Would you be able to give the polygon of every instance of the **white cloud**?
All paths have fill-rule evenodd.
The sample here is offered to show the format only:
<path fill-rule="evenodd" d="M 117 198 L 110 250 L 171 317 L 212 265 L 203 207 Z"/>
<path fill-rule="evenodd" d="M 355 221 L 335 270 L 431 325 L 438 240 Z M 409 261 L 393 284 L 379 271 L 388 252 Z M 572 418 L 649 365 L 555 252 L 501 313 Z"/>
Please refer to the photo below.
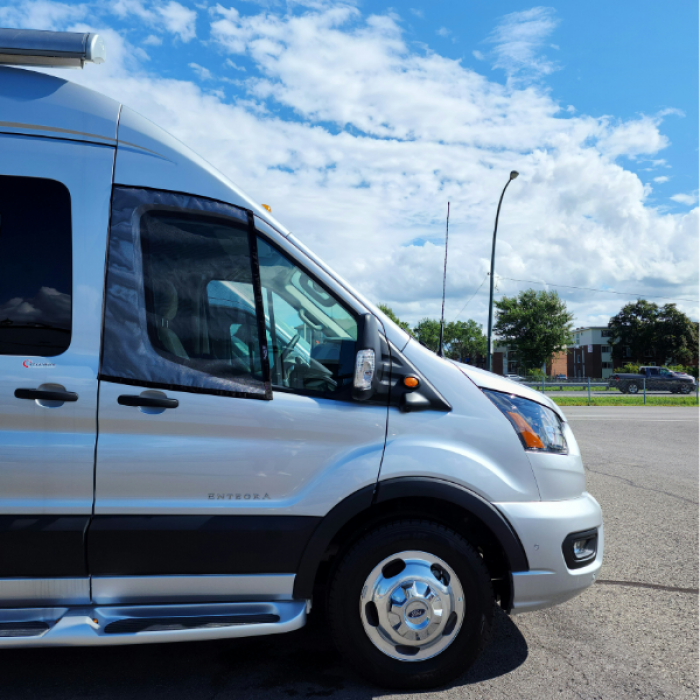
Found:
<path fill-rule="evenodd" d="M 647 204 L 648 188 L 615 158 L 645 154 L 653 160 L 668 141 L 661 132 L 662 115 L 626 121 L 565 113 L 542 86 L 500 85 L 454 61 L 405 43 L 399 20 L 389 15 L 365 17 L 354 7 L 329 3 L 319 10 L 246 15 L 218 5 L 212 16 L 211 43 L 232 57 L 244 55 L 254 69 L 234 101 L 200 88 L 193 80 L 165 78 L 133 63 L 132 49 L 118 33 L 107 34 L 109 61 L 102 66 L 67 76 L 122 101 L 159 124 L 216 165 L 258 201 L 270 203 L 279 219 L 369 298 L 387 302 L 410 322 L 440 311 L 445 208 L 451 202 L 447 316 L 455 315 L 482 281 L 489 266 L 492 226 L 498 197 L 511 169 L 521 172 L 506 194 L 499 224 L 497 263 L 499 293 L 511 294 L 530 285 L 504 279 L 540 279 L 549 283 L 628 290 L 677 298 L 697 295 L 698 210 L 668 214 Z M 624 297 L 561 290 L 580 324 L 618 311 Z M 464 313 L 485 322 L 487 284 Z M 199 66 L 211 57 L 202 46 Z M 696 305 L 680 305 L 697 317 Z"/>
<path fill-rule="evenodd" d="M 158 46 L 162 45 L 162 38 L 158 37 L 154 35 L 149 35 L 142 43 L 146 45 L 153 46 Z"/>
<path fill-rule="evenodd" d="M 690 193 L 681 193 L 671 196 L 670 199 L 678 203 L 690 206 L 697 204 L 698 200 L 698 191 Z"/>
<path fill-rule="evenodd" d="M 166 5 L 156 7 L 156 12 L 164 22 L 167 30 L 174 34 L 178 35 L 183 42 L 188 42 L 197 36 L 195 26 L 197 15 L 196 11 L 187 8 L 174 0 L 170 0 Z"/>
<path fill-rule="evenodd" d="M 152 10 L 148 9 L 141 0 L 117 0 L 110 5 L 110 11 L 114 14 L 123 19 L 132 15 L 152 23 L 155 19 L 155 15 Z"/>
<path fill-rule="evenodd" d="M 504 16 L 489 38 L 489 42 L 494 44 L 494 67 L 504 69 L 509 77 L 518 76 L 536 77 L 549 74 L 558 68 L 555 64 L 544 57 L 541 52 L 549 36 L 558 24 L 554 9 L 549 7 L 537 7 L 524 11 L 514 12 Z"/>
<path fill-rule="evenodd" d="M 661 184 L 669 181 L 670 178 L 667 176 L 660 176 L 653 178 L 654 183 L 655 182 Z"/>
<path fill-rule="evenodd" d="M 87 5 L 83 4 L 70 5 L 58 2 L 52 2 L 48 0 L 35 0 L 31 2 L 25 2 L 20 4 L 0 7 L 0 25 L 7 27 L 21 27 L 44 30 L 57 30 L 62 28 L 68 23 L 80 20 L 85 17 L 88 11 Z"/>
<path fill-rule="evenodd" d="M 188 64 L 191 69 L 196 73 L 200 80 L 210 81 L 214 78 L 210 70 L 194 62 Z"/>
<path fill-rule="evenodd" d="M 472 51 L 473 56 L 478 60 L 482 61 L 486 60 L 486 58 L 482 52 L 478 50 L 473 50 L 475 51 Z"/>
<path fill-rule="evenodd" d="M 446 38 L 450 36 L 452 31 L 445 27 L 440 27 L 437 31 L 436 29 L 436 34 L 442 37 Z"/>
<path fill-rule="evenodd" d="M 184 42 L 188 42 L 197 36 L 195 27 L 197 15 L 196 11 L 188 8 L 173 0 L 167 3 L 159 2 L 146 3 L 141 0 L 115 0 L 108 8 L 111 13 L 123 19 L 132 16 L 139 18 L 148 24 L 176 35 Z M 158 37 L 151 35 L 148 39 L 153 46 Z"/>
<path fill-rule="evenodd" d="M 613 157 L 624 155 L 633 158 L 640 155 L 656 153 L 670 145 L 667 137 L 660 133 L 659 128 L 661 117 L 654 118 L 643 116 L 638 119 L 620 123 L 610 126 L 606 124 L 607 128 L 598 141 L 598 147 L 605 153 Z"/>
<path fill-rule="evenodd" d="M 419 18 L 424 18 L 424 14 L 422 10 L 414 8 L 410 8 L 410 13 Z"/>
<path fill-rule="evenodd" d="M 238 71 L 246 71 L 245 67 L 240 66 L 235 63 L 234 61 L 229 58 L 227 58 L 225 62 L 226 66 Z"/>

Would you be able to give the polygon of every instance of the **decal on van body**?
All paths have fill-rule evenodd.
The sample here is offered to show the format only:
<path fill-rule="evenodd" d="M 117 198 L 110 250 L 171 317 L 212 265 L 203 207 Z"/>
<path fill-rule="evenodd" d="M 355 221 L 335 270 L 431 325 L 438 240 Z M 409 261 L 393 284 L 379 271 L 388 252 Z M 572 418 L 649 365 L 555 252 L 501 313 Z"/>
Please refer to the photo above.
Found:
<path fill-rule="evenodd" d="M 57 364 L 49 362 L 37 362 L 27 359 L 22 362 L 22 366 L 26 368 L 55 368 Z"/>
<path fill-rule="evenodd" d="M 243 494 L 237 493 L 236 494 L 230 493 L 208 493 L 208 500 L 270 500 L 270 496 L 266 493 L 262 495 L 256 493 L 252 494 L 248 493 Z"/>

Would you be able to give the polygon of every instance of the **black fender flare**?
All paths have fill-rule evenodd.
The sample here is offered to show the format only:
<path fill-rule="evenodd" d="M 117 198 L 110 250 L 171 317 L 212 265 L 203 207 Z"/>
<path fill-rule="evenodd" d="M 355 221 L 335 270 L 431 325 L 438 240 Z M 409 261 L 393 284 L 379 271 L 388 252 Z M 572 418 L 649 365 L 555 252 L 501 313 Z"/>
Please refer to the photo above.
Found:
<path fill-rule="evenodd" d="M 399 477 L 379 482 L 375 485 L 368 486 L 350 495 L 334 507 L 322 520 L 309 540 L 300 561 L 294 585 L 294 599 L 308 599 L 312 597 L 313 587 L 320 562 L 332 540 L 348 522 L 365 510 L 370 514 L 373 505 L 401 498 L 428 498 L 450 502 L 462 508 L 480 520 L 492 533 L 503 549 L 511 573 L 529 571 L 529 566 L 523 545 L 507 519 L 490 503 L 472 491 L 451 482 L 429 477 Z"/>

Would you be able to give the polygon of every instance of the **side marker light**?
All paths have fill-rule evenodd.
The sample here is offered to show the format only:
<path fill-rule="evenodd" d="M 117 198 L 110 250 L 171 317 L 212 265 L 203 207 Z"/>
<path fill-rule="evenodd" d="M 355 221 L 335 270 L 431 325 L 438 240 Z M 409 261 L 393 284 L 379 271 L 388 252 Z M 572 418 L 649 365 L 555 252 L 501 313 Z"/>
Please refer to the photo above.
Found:
<path fill-rule="evenodd" d="M 539 437 L 532 429 L 525 419 L 517 413 L 513 412 L 508 412 L 510 416 L 517 426 L 528 448 L 544 449 L 544 445 Z"/>
<path fill-rule="evenodd" d="M 409 376 L 404 378 L 404 385 L 409 388 L 415 388 L 419 386 L 419 381 L 417 377 Z"/>

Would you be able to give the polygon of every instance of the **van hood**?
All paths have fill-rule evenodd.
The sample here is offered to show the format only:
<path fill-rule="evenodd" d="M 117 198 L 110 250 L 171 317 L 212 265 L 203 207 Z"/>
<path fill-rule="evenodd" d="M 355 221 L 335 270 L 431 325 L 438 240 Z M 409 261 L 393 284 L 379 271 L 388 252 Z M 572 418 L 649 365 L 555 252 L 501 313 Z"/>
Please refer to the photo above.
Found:
<path fill-rule="evenodd" d="M 562 420 L 566 421 L 565 415 L 558 405 L 542 393 L 502 376 L 476 367 L 451 360 L 464 374 L 480 388 L 503 392 L 531 400 L 552 409 Z"/>

